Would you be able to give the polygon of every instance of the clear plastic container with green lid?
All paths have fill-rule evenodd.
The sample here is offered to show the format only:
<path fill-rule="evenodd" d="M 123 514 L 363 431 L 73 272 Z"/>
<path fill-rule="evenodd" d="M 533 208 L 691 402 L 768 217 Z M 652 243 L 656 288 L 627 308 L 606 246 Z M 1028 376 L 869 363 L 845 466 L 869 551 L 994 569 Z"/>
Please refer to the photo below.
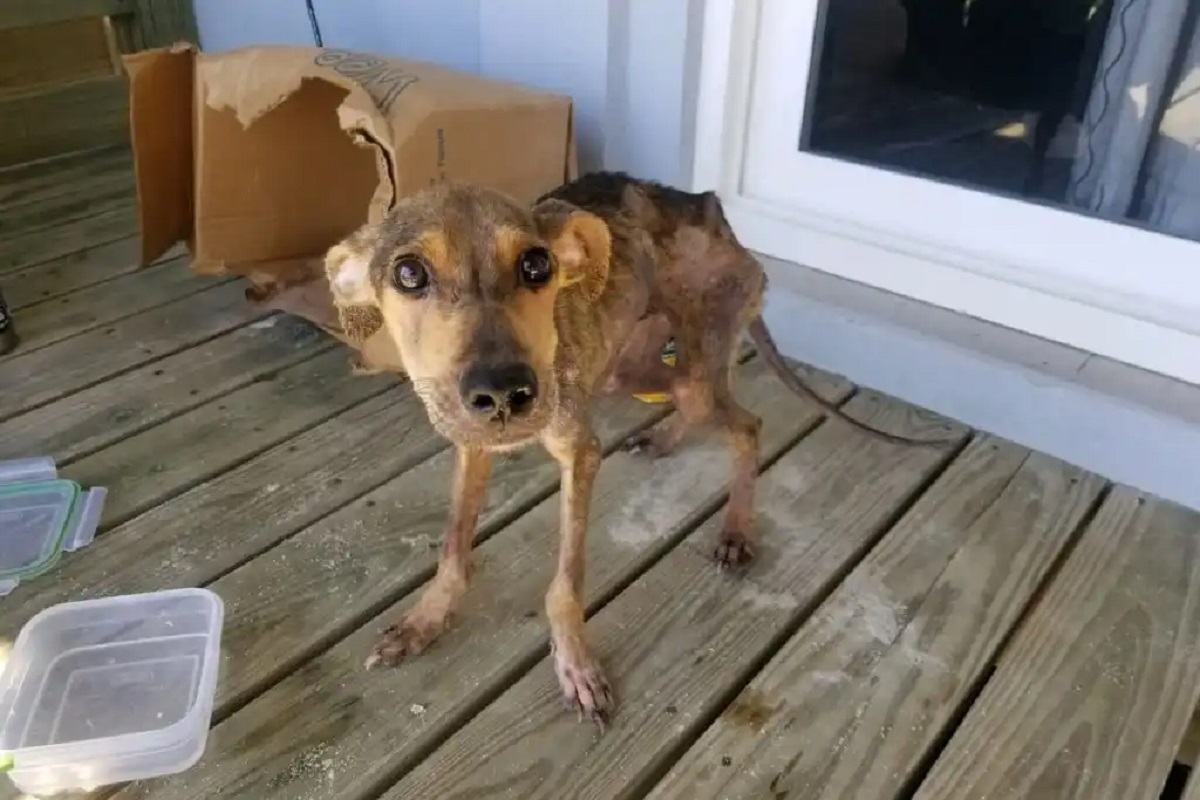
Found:
<path fill-rule="evenodd" d="M 98 527 L 106 494 L 104 487 L 84 491 L 77 482 L 57 477 L 54 461 L 47 458 L 0 462 L 0 595 L 8 594 L 22 581 L 42 574 L 54 566 L 64 552 L 75 551 L 91 542 Z"/>
<path fill-rule="evenodd" d="M 0 666 L 0 768 L 23 793 L 44 796 L 181 772 L 196 762 L 205 749 L 216 689 L 224 606 L 219 596 L 206 589 L 177 589 L 64 603 L 40 611 L 22 627 L 6 663 Z M 0 462 L 0 595 L 10 592 L 19 582 L 50 571 L 62 554 L 88 545 L 97 530 L 106 494 L 103 488 L 82 489 L 78 483 L 59 477 L 52 458 Z"/>

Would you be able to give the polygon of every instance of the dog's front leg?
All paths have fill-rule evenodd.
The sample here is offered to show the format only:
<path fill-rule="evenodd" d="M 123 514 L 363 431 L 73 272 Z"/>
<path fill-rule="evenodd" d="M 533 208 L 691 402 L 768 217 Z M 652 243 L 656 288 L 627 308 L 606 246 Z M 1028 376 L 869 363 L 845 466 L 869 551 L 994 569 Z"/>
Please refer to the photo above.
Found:
<path fill-rule="evenodd" d="M 561 467 L 560 549 L 556 572 L 546 597 L 546 611 L 550 626 L 555 669 L 566 703 L 577 711 L 581 719 L 586 715 L 603 729 L 614 707 L 613 695 L 602 669 L 589 648 L 585 632 L 583 591 L 586 537 L 594 481 L 602 460 L 602 453 L 597 436 L 589 428 L 546 438 L 545 445 Z"/>
<path fill-rule="evenodd" d="M 452 493 L 452 504 L 436 575 L 425 588 L 415 606 L 397 623 L 386 629 L 367 661 L 368 667 L 377 665 L 395 666 L 407 656 L 419 654 L 438 637 L 465 594 L 472 570 L 472 545 L 479 515 L 483 506 L 492 466 L 492 453 L 480 448 L 458 447 Z"/>

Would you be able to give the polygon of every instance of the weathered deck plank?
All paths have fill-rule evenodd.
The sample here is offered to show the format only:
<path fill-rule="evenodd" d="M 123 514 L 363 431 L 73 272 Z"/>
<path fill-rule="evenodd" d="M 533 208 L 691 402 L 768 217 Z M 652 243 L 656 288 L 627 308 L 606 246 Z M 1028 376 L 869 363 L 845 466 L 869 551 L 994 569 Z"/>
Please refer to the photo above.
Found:
<path fill-rule="evenodd" d="M 0 164 L 10 164 L 102 145 L 129 144 L 129 92 L 126 77 L 122 74 L 79 80 L 0 95 Z"/>
<path fill-rule="evenodd" d="M 127 147 L 113 150 L 88 152 L 59 159 L 51 159 L 22 167 L 0 170 L 0 274 L 7 284 L 11 273 L 138 234 L 135 191 L 131 155 Z"/>
<path fill-rule="evenodd" d="M 1200 693 L 1200 517 L 1177 506 L 1144 498 L 1122 486 L 1109 496 L 1057 577 L 1003 655 L 994 675 L 916 794 L 916 800 L 992 799 L 1065 800 L 1157 800 Z"/>
<path fill-rule="evenodd" d="M 1200 764 L 1200 709 L 1193 715 L 1176 756 L 1177 761 L 1189 767 L 1195 767 Z"/>
<path fill-rule="evenodd" d="M 3 362 L 5 380 L 22 389 L 0 393 L 0 421 L 79 391 L 127 370 L 181 351 L 272 313 L 268 310 L 246 303 L 243 284 L 232 280 L 191 296 L 124 319 L 100 331 L 97 335 L 76 337 L 27 353 L 18 352 Z"/>
<path fill-rule="evenodd" d="M 95 329 L 226 282 L 227 278 L 202 277 L 190 270 L 181 258 L 150 267 L 141 274 L 129 275 L 64 296 L 58 302 L 37 304 L 24 310 L 20 318 L 21 348 L 6 358 L 11 358 Z"/>
<path fill-rule="evenodd" d="M 347 375 L 345 354 L 337 350 L 320 354 L 178 416 L 68 465 L 62 474 L 86 486 L 105 486 L 110 491 L 101 522 L 103 531 L 237 465 L 366 400 L 395 386 L 395 376 L 384 375 L 356 378 Z"/>
<path fill-rule="evenodd" d="M 202 344 L 115 377 L 0 423 L 0 459 L 51 455 L 61 465 L 100 450 L 173 417 L 260 380 L 335 347 L 348 359 L 350 352 L 309 324 L 281 314 L 233 330 Z M 340 372 L 332 372 L 330 380 L 349 373 L 345 365 Z"/>
<path fill-rule="evenodd" d="M 391 800 L 460 796 L 508 796 L 524 800 L 582 798 L 612 799 L 642 797 L 646 783 L 686 741 L 690 730 L 719 708 L 750 671 L 890 526 L 898 513 L 952 457 L 953 448 L 911 448 L 873 440 L 842 423 L 827 423 L 784 455 L 760 480 L 759 520 L 765 537 L 760 558 L 744 577 L 725 576 L 712 566 L 708 548 L 721 522 L 714 517 L 596 614 L 589 624 L 598 648 L 604 655 L 622 706 L 610 729 L 602 736 L 563 712 L 549 662 L 545 659 L 495 702 L 484 709 L 382 797 Z M 903 435 L 929 437 L 947 432 L 938 422 L 904 405 L 861 394 L 847 405 L 856 416 Z M 608 541 L 601 537 L 597 548 L 605 558 Z"/>
<path fill-rule="evenodd" d="M 40 236 L 52 237 L 57 235 L 60 229 L 76 224 L 96 213 L 133 202 L 136 189 L 130 175 L 101 176 L 95 180 L 75 182 L 68 193 L 29 201 L 5 208 L 0 218 L 0 234 L 5 240 L 22 238 L 31 239 Z"/>
<path fill-rule="evenodd" d="M 0 278 L 15 271 L 40 264 L 102 244 L 137 235 L 139 228 L 135 199 L 129 198 L 109 202 L 97 208 L 89 209 L 77 219 L 63 220 L 49 232 L 44 231 L 22 232 L 0 241 Z"/>
<path fill-rule="evenodd" d="M 657 800 L 677 797 L 743 800 L 780 796 L 793 800 L 898 800 L 954 721 L 1055 562 L 1103 490 L 1106 481 L 1058 461 L 985 436 L 973 443 L 775 656 L 648 796 Z"/>
<path fill-rule="evenodd" d="M 206 584 L 400 473 L 430 457 L 446 446 L 427 424 L 423 408 L 408 386 L 400 385 L 394 390 L 369 400 L 107 532 L 86 549 L 70 555 L 47 574 L 22 585 L 0 604 L 0 635 L 12 636 L 32 615 L 56 603 L 74 599 Z"/>
<path fill-rule="evenodd" d="M 25 204 L 70 196 L 95 184 L 122 182 L 127 186 L 132 198 L 134 190 L 133 162 L 131 148 L 118 146 L 92 149 L 13 166 L 0 168 L 0 212 Z"/>
<path fill-rule="evenodd" d="M 362 663 L 383 623 L 409 604 L 411 597 L 388 610 L 215 727 L 205 759 L 185 777 L 138 783 L 117 795 L 121 798 L 196 799 L 221 795 L 296 800 L 308 797 L 361 796 L 435 741 L 444 726 L 472 710 L 545 652 L 547 635 L 538 614 L 554 562 L 559 504 L 556 496 L 547 499 L 479 547 L 478 575 L 458 624 L 432 650 L 396 671 L 366 671 Z M 674 455 L 669 466 L 620 452 L 608 457 L 596 484 L 587 592 L 594 603 L 653 561 L 723 496 L 729 466 L 724 443 L 716 436 Z M 763 458 L 775 456 L 815 423 L 818 417 L 764 370 L 751 370 L 755 377 L 740 388 L 748 406 L 764 416 Z M 427 568 L 433 553 L 419 551 L 405 568 Z M 425 497 L 445 492 L 445 481 L 439 481 Z M 420 703 L 421 715 L 408 710 Z"/>
<path fill-rule="evenodd" d="M 57 300 L 61 303 L 65 296 L 82 289 L 139 271 L 140 245 L 137 237 L 127 237 L 113 242 L 102 244 L 6 275 L 1 287 L 11 310 L 16 311 L 31 305 Z M 186 256 L 186 248 L 177 246 L 167 252 L 157 263 Z"/>

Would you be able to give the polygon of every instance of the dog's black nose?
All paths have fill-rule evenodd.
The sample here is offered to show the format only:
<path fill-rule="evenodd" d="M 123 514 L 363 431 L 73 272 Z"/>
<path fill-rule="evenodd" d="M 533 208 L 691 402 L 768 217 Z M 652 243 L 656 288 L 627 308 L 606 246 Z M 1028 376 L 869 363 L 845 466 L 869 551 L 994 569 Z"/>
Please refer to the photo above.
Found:
<path fill-rule="evenodd" d="M 521 363 L 496 367 L 473 367 L 465 374 L 460 388 L 464 402 L 472 412 L 482 417 L 495 418 L 506 415 L 520 416 L 528 412 L 533 406 L 538 394 L 537 377 L 531 368 Z"/>

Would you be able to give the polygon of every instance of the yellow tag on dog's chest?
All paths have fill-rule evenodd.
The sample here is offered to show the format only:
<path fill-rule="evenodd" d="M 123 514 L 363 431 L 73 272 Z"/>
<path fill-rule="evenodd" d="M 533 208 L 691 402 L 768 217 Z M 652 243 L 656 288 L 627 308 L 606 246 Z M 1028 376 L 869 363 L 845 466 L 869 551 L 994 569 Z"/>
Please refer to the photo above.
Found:
<path fill-rule="evenodd" d="M 672 399 L 670 393 L 649 393 L 647 394 L 633 394 L 635 398 L 643 402 L 657 404 L 669 403 Z M 674 340 L 670 339 L 663 347 L 661 353 L 661 358 L 663 362 L 669 366 L 674 367 L 676 363 L 676 346 Z"/>

